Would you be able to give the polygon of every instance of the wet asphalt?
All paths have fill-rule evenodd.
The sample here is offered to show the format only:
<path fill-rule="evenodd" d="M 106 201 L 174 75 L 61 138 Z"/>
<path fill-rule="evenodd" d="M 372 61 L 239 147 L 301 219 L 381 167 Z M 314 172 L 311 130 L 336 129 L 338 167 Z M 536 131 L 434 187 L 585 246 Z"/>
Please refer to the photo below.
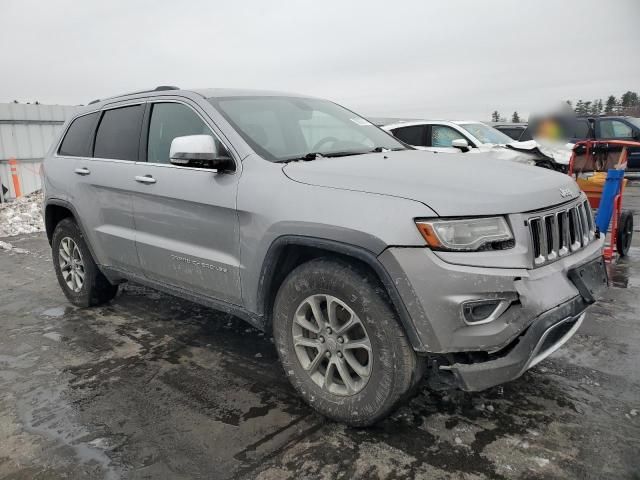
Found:
<path fill-rule="evenodd" d="M 579 332 L 567 345 L 516 381 L 481 393 L 431 392 L 423 385 L 417 396 L 382 423 L 371 429 L 354 429 L 326 421 L 301 402 L 285 379 L 270 338 L 233 317 L 132 284 L 125 285 L 112 303 L 98 308 L 80 310 L 67 303 L 55 279 L 47 240 L 40 234 L 8 239 L 29 253 L 0 251 L 0 479 L 138 479 L 237 478 L 256 479 L 411 478 L 438 479 L 640 479 L 640 232 L 636 234 L 630 256 L 609 267 L 612 286 L 591 310 Z M 632 187 L 625 198 L 626 206 L 640 210 L 640 188 Z"/>

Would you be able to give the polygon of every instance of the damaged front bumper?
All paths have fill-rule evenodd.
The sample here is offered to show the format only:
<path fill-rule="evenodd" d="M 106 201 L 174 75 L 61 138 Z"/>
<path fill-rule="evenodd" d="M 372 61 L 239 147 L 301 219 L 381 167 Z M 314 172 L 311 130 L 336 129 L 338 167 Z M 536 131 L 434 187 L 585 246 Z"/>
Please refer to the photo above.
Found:
<path fill-rule="evenodd" d="M 463 390 L 470 391 L 479 391 L 518 378 L 527 370 L 546 358 L 569 340 L 578 329 L 584 319 L 587 305 L 581 297 L 576 298 L 547 312 L 534 321 L 524 332 L 505 348 L 488 356 L 488 358 L 480 361 L 473 361 L 471 357 L 460 354 L 449 355 L 452 365 L 441 365 L 440 370 L 452 372 L 456 385 Z"/>
<path fill-rule="evenodd" d="M 495 268 L 459 265 L 446 262 L 427 248 L 389 248 L 379 258 L 392 277 L 410 316 L 417 335 L 423 348 L 415 350 L 431 359 L 431 382 L 435 381 L 434 387 L 456 387 L 471 391 L 482 390 L 514 379 L 545 358 L 567 341 L 582 324 L 586 307 L 594 301 L 595 292 L 607 282 L 601 253 L 602 239 L 593 242 L 583 249 L 547 265 L 534 269 L 512 268 Z M 497 305 L 494 311 L 484 319 L 468 318 L 467 306 Z M 586 282 L 594 291 L 590 292 Z"/>

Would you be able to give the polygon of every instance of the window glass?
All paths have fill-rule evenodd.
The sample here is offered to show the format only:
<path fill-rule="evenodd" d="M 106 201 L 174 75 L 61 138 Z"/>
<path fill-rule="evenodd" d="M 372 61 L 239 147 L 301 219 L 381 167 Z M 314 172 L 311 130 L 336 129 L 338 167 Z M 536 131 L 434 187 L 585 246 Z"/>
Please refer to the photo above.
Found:
<path fill-rule="evenodd" d="M 101 158 L 136 161 L 138 157 L 138 152 L 142 118 L 144 108 L 143 105 L 137 105 L 107 110 L 104 112 L 97 131 L 94 150 L 94 157 Z"/>
<path fill-rule="evenodd" d="M 522 129 L 516 128 L 502 127 L 498 129 L 498 130 L 515 140 L 518 140 L 524 130 Z"/>
<path fill-rule="evenodd" d="M 632 138 L 633 134 L 631 126 L 630 126 L 623 122 L 616 120 L 600 120 L 600 137 L 603 139 L 626 138 Z"/>
<path fill-rule="evenodd" d="M 456 130 L 452 128 L 447 126 L 437 125 L 432 125 L 432 138 L 431 147 L 451 147 L 453 140 L 460 139 L 464 139 L 464 136 Z"/>
<path fill-rule="evenodd" d="M 578 139 L 585 139 L 589 138 L 590 131 L 589 122 L 586 120 L 578 120 L 575 127 L 575 132 L 574 137 Z"/>
<path fill-rule="evenodd" d="M 331 156 L 353 155 L 370 152 L 374 149 L 406 149 L 390 135 L 356 114 L 330 101 L 310 98 L 277 96 L 239 96 L 235 97 L 209 98 L 209 100 L 252 148 L 265 159 L 273 161 L 285 161 L 297 159 L 313 153 Z"/>
<path fill-rule="evenodd" d="M 424 131 L 426 127 L 422 125 L 413 126 L 401 127 L 393 130 L 393 134 L 398 138 L 408 144 L 414 146 L 427 146 L 425 142 L 425 138 Z"/>
<path fill-rule="evenodd" d="M 58 151 L 59 155 L 90 157 L 90 149 L 95 125 L 99 112 L 90 114 L 79 117 L 73 121 L 67 131 Z"/>
<path fill-rule="evenodd" d="M 513 139 L 496 129 L 482 123 L 459 123 L 458 125 L 468 132 L 482 143 L 499 144 L 507 144 L 513 142 Z"/>
<path fill-rule="evenodd" d="M 189 107 L 180 103 L 155 103 L 152 107 L 151 117 L 149 127 L 147 150 L 147 161 L 153 163 L 170 163 L 170 147 L 174 138 L 182 136 L 207 134 L 214 137 L 219 157 L 229 156 L 226 149 L 200 117 Z"/>

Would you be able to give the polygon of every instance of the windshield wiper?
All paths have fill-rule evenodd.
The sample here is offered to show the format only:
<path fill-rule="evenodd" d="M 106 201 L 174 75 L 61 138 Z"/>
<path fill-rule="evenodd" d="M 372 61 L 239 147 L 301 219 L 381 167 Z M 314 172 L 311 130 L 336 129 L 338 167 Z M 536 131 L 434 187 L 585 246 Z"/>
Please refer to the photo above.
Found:
<path fill-rule="evenodd" d="M 320 158 L 331 158 L 349 156 L 362 155 L 370 153 L 380 153 L 388 151 L 394 151 L 405 150 L 405 148 L 398 148 L 390 149 L 383 147 L 375 147 L 374 149 L 366 151 L 353 151 L 331 152 L 319 153 L 321 152 L 311 152 L 301 156 L 292 158 L 283 159 L 278 161 L 280 163 L 285 163 L 295 161 L 311 161 Z"/>

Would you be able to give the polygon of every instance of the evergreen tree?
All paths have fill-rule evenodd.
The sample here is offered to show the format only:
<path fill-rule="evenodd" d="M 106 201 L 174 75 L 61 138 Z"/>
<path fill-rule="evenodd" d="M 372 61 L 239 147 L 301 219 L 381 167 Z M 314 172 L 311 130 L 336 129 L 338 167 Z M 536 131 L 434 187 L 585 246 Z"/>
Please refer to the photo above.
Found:
<path fill-rule="evenodd" d="M 577 102 L 574 110 L 577 115 L 584 115 L 585 113 L 585 108 L 584 103 L 580 98 Z"/>
<path fill-rule="evenodd" d="M 632 107 L 638 105 L 639 101 L 637 92 L 627 91 L 622 95 L 621 100 L 621 106 L 624 108 Z"/>
<path fill-rule="evenodd" d="M 604 111 L 607 114 L 613 114 L 617 103 L 615 96 L 611 95 L 607 98 L 607 99 Z"/>
<path fill-rule="evenodd" d="M 513 115 L 512 116 L 512 123 L 520 123 L 521 121 L 520 117 L 519 116 L 517 111 L 514 111 Z"/>
<path fill-rule="evenodd" d="M 584 112 L 582 113 L 585 115 L 591 115 L 592 113 L 592 102 L 590 101 L 585 101 L 583 105 Z"/>
<path fill-rule="evenodd" d="M 491 121 L 494 122 L 500 122 L 500 115 L 498 111 L 496 109 L 491 115 Z"/>
<path fill-rule="evenodd" d="M 601 115 L 603 111 L 603 103 L 602 99 L 598 99 L 594 101 L 593 114 L 596 115 Z"/>

